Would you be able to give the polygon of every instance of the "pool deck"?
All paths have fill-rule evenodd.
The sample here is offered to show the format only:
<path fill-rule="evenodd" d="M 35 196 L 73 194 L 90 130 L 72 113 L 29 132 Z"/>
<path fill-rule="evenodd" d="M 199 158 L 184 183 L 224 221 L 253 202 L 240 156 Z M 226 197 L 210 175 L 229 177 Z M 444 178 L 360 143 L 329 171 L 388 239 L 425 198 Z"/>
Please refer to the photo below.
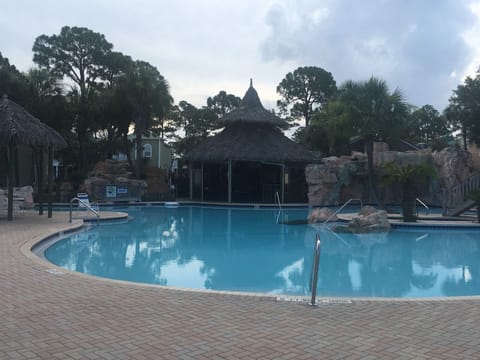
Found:
<path fill-rule="evenodd" d="M 31 253 L 31 245 L 52 234 L 82 226 L 80 219 L 70 224 L 66 212 L 54 212 L 52 220 L 29 211 L 9 222 L 0 215 L 0 359 L 274 359 L 480 359 L 480 297 L 436 300 L 399 300 L 353 299 L 349 301 L 327 301 L 321 298 L 319 306 L 313 307 L 298 301 L 279 301 L 274 297 L 180 290 L 101 279 L 71 272 L 54 266 Z"/>

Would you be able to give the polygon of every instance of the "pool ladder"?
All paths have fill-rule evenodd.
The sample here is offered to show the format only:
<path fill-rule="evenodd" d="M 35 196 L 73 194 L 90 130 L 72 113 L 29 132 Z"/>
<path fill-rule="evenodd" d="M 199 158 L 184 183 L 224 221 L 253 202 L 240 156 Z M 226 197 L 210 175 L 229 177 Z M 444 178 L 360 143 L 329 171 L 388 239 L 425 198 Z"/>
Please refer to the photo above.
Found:
<path fill-rule="evenodd" d="M 69 213 L 69 221 L 71 224 L 73 219 L 72 212 L 72 205 L 74 201 L 76 201 L 88 210 L 92 212 L 96 217 L 97 221 L 97 225 L 99 225 L 100 221 L 100 213 L 96 210 L 88 203 L 77 197 L 75 197 L 70 200 Z"/>

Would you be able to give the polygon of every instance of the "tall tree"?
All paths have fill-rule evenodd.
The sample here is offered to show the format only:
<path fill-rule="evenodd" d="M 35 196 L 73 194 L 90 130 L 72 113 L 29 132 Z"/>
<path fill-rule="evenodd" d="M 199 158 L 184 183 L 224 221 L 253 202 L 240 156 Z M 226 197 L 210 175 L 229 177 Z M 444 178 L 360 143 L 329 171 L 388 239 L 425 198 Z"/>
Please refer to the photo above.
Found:
<path fill-rule="evenodd" d="M 185 101 L 180 101 L 174 112 L 173 116 L 176 122 L 178 130 L 183 134 L 177 135 L 177 140 L 175 143 L 175 150 L 177 154 L 184 154 L 209 136 L 212 132 L 214 130 L 218 128 L 218 118 L 215 112 L 211 109 L 207 107 L 198 108 L 191 104 Z"/>
<path fill-rule="evenodd" d="M 226 91 L 221 90 L 218 94 L 212 97 L 207 97 L 207 107 L 213 111 L 219 118 L 223 117 L 227 113 L 236 108 L 240 106 L 241 98 L 237 96 L 231 94 L 227 94 Z"/>
<path fill-rule="evenodd" d="M 132 116 L 129 112 L 128 86 L 125 80 L 126 75 L 133 70 L 135 63 L 130 57 L 119 52 L 112 51 L 106 57 L 106 81 L 102 87 L 98 86 L 100 110 L 98 122 L 103 135 L 102 139 L 103 143 L 102 153 L 108 156 L 117 152 L 125 152 L 129 158 L 130 152 L 130 148 L 127 135 L 128 135 L 130 125 L 132 122 Z M 133 164 L 130 158 L 129 159 L 130 164 Z"/>
<path fill-rule="evenodd" d="M 401 93 L 398 89 L 390 92 L 385 81 L 373 77 L 366 81 L 358 82 L 348 81 L 343 84 L 340 89 L 338 106 L 342 109 L 338 118 L 343 129 L 350 129 L 350 136 L 358 136 L 363 139 L 367 156 L 368 178 L 372 201 L 379 202 L 376 186 L 374 181 L 373 166 L 373 149 L 374 141 L 390 141 L 400 138 L 405 131 L 408 112 L 408 107 Z"/>
<path fill-rule="evenodd" d="M 0 52 L 0 96 L 6 95 L 13 100 L 26 108 L 26 104 L 31 95 L 28 82 L 24 75 L 19 71 L 17 70 L 15 66 L 10 64 L 8 58 L 3 57 Z"/>
<path fill-rule="evenodd" d="M 36 38 L 33 47 L 34 56 L 33 60 L 42 69 L 46 70 L 59 79 L 69 79 L 75 86 L 70 95 L 78 98 L 71 102 L 77 105 L 75 120 L 75 130 L 77 134 L 79 148 L 80 168 L 86 168 L 86 145 L 89 135 L 96 129 L 92 122 L 92 112 L 90 107 L 93 103 L 94 92 L 100 83 L 107 79 L 108 71 L 107 57 L 111 52 L 113 45 L 106 40 L 104 35 L 83 27 L 72 27 L 64 26 L 59 35 L 42 35 Z"/>
<path fill-rule="evenodd" d="M 408 118 L 409 125 L 408 129 L 409 131 L 408 140 L 414 143 L 423 143 L 435 150 L 439 150 L 445 146 L 446 146 L 446 137 L 450 132 L 446 117 L 441 115 L 433 106 L 427 104 L 416 110 L 411 113 Z"/>
<path fill-rule="evenodd" d="M 321 68 L 313 66 L 301 67 L 287 74 L 277 87 L 277 92 L 282 98 L 276 103 L 284 115 L 290 115 L 293 120 L 297 120 L 304 119 L 306 128 L 309 126 L 311 118 L 316 110 L 323 107 L 336 93 L 336 83 L 331 73 Z"/>
<path fill-rule="evenodd" d="M 329 156 L 333 155 L 337 156 L 350 154 L 349 133 L 350 129 L 347 123 L 341 121 L 341 117 L 343 116 L 344 108 L 343 104 L 338 101 L 329 101 L 324 108 L 314 114 L 308 127 L 302 127 L 298 128 L 293 137 L 295 141 L 301 143 L 307 148 L 312 151 L 319 152 L 324 156 Z"/>
<path fill-rule="evenodd" d="M 466 151 L 469 140 L 470 141 L 480 146 L 480 73 L 478 73 L 474 78 L 470 77 L 466 77 L 464 84 L 459 85 L 453 92 L 453 94 L 449 100 L 449 105 L 445 111 L 445 114 L 455 129 L 461 131 L 464 148 Z"/>
<path fill-rule="evenodd" d="M 137 178 L 140 178 L 142 173 L 142 135 L 146 131 L 153 125 L 156 120 L 165 118 L 168 115 L 173 102 L 166 79 L 162 76 L 156 68 L 147 62 L 141 61 L 136 61 L 131 71 L 129 71 L 121 81 L 125 89 L 130 109 L 129 113 L 135 125 L 136 151 L 137 162 L 136 165 L 136 172 Z"/>
<path fill-rule="evenodd" d="M 48 71 L 36 68 L 32 68 L 27 72 L 26 76 L 31 92 L 28 108 L 32 114 L 60 133 L 66 138 L 70 135 L 70 131 L 72 127 L 72 114 L 71 107 L 64 95 L 63 90 L 56 78 L 52 77 Z"/>

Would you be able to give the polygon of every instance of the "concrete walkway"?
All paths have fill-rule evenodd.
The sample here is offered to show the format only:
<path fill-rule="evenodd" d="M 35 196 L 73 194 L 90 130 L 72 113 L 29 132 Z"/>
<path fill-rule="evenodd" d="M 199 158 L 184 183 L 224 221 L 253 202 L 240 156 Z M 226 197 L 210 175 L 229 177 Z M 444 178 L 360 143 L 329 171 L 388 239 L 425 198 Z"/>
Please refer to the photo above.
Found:
<path fill-rule="evenodd" d="M 0 217 L 0 359 L 281 359 L 480 359 L 480 298 L 468 298 L 457 300 L 353 300 L 349 303 L 325 302 L 316 307 L 297 302 L 279 301 L 269 296 L 250 296 L 180 290 L 100 279 L 66 271 L 38 258 L 29 251 L 32 245 L 53 232 L 64 231 L 82 224 L 69 224 L 65 213 L 54 213 L 53 220 L 30 212 L 17 217 L 11 223 Z"/>

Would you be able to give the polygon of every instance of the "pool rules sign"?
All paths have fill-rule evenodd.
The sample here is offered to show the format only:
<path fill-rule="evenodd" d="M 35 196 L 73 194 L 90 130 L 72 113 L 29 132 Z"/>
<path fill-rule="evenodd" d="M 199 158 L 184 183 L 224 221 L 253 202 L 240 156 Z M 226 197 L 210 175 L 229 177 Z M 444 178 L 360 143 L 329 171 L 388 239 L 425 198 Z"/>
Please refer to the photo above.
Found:
<path fill-rule="evenodd" d="M 106 186 L 106 198 L 116 198 L 117 188 L 116 186 Z"/>

